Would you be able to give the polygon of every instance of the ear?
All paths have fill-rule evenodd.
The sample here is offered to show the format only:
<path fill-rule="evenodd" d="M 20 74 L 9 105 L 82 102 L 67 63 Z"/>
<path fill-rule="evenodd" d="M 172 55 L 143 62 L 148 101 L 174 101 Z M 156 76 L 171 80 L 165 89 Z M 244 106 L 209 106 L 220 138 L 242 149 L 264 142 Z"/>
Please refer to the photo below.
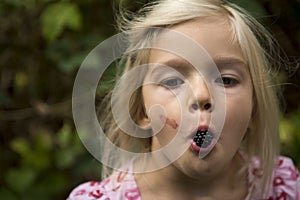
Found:
<path fill-rule="evenodd" d="M 146 130 L 150 130 L 151 128 L 151 120 L 147 117 L 149 116 L 144 116 L 143 118 L 138 121 L 138 124 L 141 129 Z"/>

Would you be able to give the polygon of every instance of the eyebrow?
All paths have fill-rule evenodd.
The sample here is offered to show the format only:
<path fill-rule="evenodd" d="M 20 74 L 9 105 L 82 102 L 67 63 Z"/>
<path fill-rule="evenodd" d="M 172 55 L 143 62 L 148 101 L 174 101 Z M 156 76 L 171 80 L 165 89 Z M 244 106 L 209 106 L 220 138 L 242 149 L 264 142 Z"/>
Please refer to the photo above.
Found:
<path fill-rule="evenodd" d="M 194 68 L 192 64 L 191 64 L 187 61 L 186 60 L 177 58 L 174 58 L 169 60 L 163 61 L 159 61 L 155 63 L 155 68 L 153 69 L 152 74 L 161 73 L 161 68 L 157 67 L 160 66 L 165 66 L 170 67 L 179 72 L 183 75 L 185 76 L 189 74 Z M 246 62 L 242 59 L 237 57 L 231 56 L 216 56 L 215 58 L 211 58 L 220 71 L 220 68 L 224 69 L 228 68 L 232 68 L 234 66 L 245 66 L 241 69 L 246 69 L 247 71 L 247 66 Z"/>
<path fill-rule="evenodd" d="M 161 61 L 159 61 L 155 63 L 155 67 L 152 72 L 153 73 L 157 73 L 154 71 L 159 71 L 159 66 L 166 66 L 172 68 L 177 71 L 179 72 L 183 75 L 187 75 L 190 71 L 189 69 L 193 69 L 192 65 L 188 62 L 182 59 L 179 59 L 176 58 L 172 59 L 160 62 Z"/>
<path fill-rule="evenodd" d="M 215 57 L 213 60 L 217 66 L 218 67 L 222 66 L 223 67 L 235 65 L 242 65 L 246 67 L 247 66 L 246 62 L 242 59 L 235 57 Z"/>

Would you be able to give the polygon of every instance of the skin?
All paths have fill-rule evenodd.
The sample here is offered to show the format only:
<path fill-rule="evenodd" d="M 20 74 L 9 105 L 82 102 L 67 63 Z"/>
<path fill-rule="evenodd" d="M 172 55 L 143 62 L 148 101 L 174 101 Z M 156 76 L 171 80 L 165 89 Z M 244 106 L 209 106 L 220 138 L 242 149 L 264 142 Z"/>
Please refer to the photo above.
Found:
<path fill-rule="evenodd" d="M 247 194 L 247 185 L 246 170 L 242 173 L 237 173 L 244 164 L 239 152 L 242 140 L 251 122 L 253 88 L 249 71 L 239 45 L 237 42 L 232 40 L 232 34 L 229 26 L 226 22 L 213 18 L 190 21 L 173 26 L 171 29 L 187 35 L 203 46 L 211 57 L 215 62 L 220 72 L 224 84 L 220 84 L 220 78 L 214 81 L 215 86 L 225 93 L 226 97 L 225 109 L 226 113 L 225 121 L 221 136 L 212 150 L 206 157 L 199 159 L 198 154 L 189 147 L 179 159 L 162 169 L 149 173 L 140 174 L 135 177 L 143 199 L 244 199 Z M 152 137 L 152 150 L 156 150 L 162 148 L 171 141 L 176 134 L 177 128 L 181 121 L 182 116 L 179 103 L 176 96 L 184 92 L 187 81 L 193 89 L 193 93 L 187 93 L 187 100 L 183 104 L 188 112 L 197 112 L 199 119 L 198 126 L 210 126 L 211 116 L 214 111 L 214 100 L 210 93 L 207 85 L 205 81 L 194 68 L 177 56 L 165 51 L 157 50 L 151 50 L 150 63 L 158 63 L 163 64 L 173 60 L 180 62 L 180 69 L 175 68 L 183 75 L 174 80 L 167 77 L 160 81 L 159 84 L 149 84 L 143 86 L 142 91 L 146 112 L 149 113 L 152 105 L 161 105 L 165 110 L 167 114 L 163 117 L 164 125 L 162 129 Z M 146 117 L 140 120 L 140 124 L 144 125 L 150 123 L 150 126 L 155 129 L 155 123 L 158 123 L 156 119 Z M 196 108 L 191 105 L 196 102 L 200 105 Z M 149 72 L 151 79 L 151 73 L 155 69 L 155 65 Z M 175 122 L 178 126 L 173 126 Z"/>

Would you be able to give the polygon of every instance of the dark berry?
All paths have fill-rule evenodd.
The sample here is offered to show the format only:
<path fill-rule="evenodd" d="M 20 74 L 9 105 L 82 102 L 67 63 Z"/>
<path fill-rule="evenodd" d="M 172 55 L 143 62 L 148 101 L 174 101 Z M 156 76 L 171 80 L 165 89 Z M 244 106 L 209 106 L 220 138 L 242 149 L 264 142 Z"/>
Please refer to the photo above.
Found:
<path fill-rule="evenodd" d="M 211 132 L 207 131 L 197 131 L 195 136 L 194 136 L 193 140 L 196 144 L 197 146 L 205 148 L 209 146 L 211 143 L 213 139 L 213 136 Z"/>

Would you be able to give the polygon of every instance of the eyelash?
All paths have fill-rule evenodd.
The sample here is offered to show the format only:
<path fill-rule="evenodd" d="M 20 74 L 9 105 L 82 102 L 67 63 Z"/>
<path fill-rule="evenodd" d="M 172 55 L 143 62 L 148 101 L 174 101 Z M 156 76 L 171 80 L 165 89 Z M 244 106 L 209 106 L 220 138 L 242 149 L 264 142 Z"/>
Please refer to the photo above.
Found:
<path fill-rule="evenodd" d="M 170 77 L 172 78 L 168 78 L 163 80 L 158 84 L 160 85 L 167 88 L 172 89 L 174 89 L 180 86 L 180 85 L 184 84 L 184 81 L 182 79 L 175 77 Z M 226 87 L 232 87 L 238 84 L 240 82 L 236 79 L 231 77 L 227 77 L 223 76 L 225 77 L 220 77 L 215 80 L 215 82 L 221 86 Z"/>
<path fill-rule="evenodd" d="M 170 77 L 172 78 L 168 78 L 163 80 L 158 84 L 160 85 L 167 88 L 172 89 L 174 89 L 178 87 L 183 84 L 184 84 L 184 81 L 182 79 L 175 77 Z"/>
<path fill-rule="evenodd" d="M 220 77 L 218 78 L 214 81 L 222 86 L 227 87 L 232 87 L 238 84 L 240 82 L 236 79 L 231 77 Z"/>

